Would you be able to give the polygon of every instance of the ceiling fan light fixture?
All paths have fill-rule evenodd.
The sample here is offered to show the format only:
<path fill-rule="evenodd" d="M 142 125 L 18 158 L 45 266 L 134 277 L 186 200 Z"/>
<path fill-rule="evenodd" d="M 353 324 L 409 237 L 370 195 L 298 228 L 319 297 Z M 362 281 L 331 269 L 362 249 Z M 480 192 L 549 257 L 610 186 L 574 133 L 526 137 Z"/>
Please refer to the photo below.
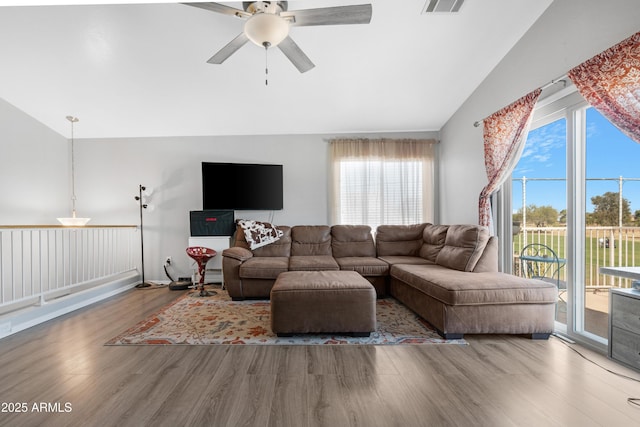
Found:
<path fill-rule="evenodd" d="M 269 13 L 260 13 L 254 15 L 245 22 L 244 31 L 246 35 L 252 42 L 261 47 L 269 47 L 276 46 L 289 35 L 289 25 L 287 21 L 277 15 Z"/>
<path fill-rule="evenodd" d="M 265 62 L 265 74 L 268 74 L 267 59 L 269 47 L 276 46 L 301 73 L 307 72 L 315 66 L 302 50 L 292 39 L 289 35 L 289 27 L 360 24 L 369 24 L 372 16 L 372 4 L 366 4 L 326 7 L 288 11 L 288 1 L 259 1 L 255 0 L 242 2 L 244 10 L 214 2 L 185 3 L 188 5 L 226 15 L 234 16 L 246 19 L 243 32 L 238 35 L 212 56 L 207 62 L 211 64 L 221 64 L 242 47 L 251 40 L 256 45 L 264 48 Z"/>

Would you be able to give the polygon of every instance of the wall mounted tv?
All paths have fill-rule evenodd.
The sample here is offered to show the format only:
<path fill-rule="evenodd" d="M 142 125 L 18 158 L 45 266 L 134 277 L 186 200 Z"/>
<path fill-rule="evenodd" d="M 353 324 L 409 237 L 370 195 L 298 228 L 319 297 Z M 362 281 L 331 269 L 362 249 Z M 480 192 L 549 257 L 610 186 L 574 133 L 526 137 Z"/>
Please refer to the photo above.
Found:
<path fill-rule="evenodd" d="M 203 210 L 283 210 L 283 165 L 231 163 L 222 163 L 202 162 Z"/>

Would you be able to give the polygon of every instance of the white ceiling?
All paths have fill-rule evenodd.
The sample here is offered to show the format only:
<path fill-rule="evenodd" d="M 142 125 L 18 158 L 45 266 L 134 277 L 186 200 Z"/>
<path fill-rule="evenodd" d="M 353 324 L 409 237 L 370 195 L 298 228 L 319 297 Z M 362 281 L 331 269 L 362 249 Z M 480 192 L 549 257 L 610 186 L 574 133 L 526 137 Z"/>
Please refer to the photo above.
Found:
<path fill-rule="evenodd" d="M 176 3 L 137 4 L 0 6 L 0 97 L 67 138 L 71 128 L 64 116 L 73 115 L 81 118 L 74 131 L 77 138 L 227 135 L 366 133 L 439 130 L 547 7 L 553 0 L 467 0 L 458 14 L 421 14 L 426 0 L 370 0 L 374 11 L 370 25 L 292 27 L 290 35 L 317 66 L 305 74 L 299 73 L 277 48 L 269 50 L 269 86 L 265 86 L 265 50 L 249 43 L 220 65 L 211 65 L 205 61 L 243 30 L 243 20 Z M 289 1 L 289 10 L 364 3 L 368 0 L 336 1 Z M 232 7 L 242 8 L 241 2 L 225 2 Z"/>

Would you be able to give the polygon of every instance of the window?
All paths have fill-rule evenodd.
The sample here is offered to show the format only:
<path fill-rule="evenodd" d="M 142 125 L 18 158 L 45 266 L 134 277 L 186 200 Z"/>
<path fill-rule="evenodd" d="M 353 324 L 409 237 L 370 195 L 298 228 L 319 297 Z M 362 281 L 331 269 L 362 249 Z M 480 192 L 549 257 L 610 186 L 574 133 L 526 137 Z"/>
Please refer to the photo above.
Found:
<path fill-rule="evenodd" d="M 367 224 L 373 229 L 382 224 L 410 224 L 433 221 L 433 197 L 434 191 L 433 150 L 434 141 L 406 140 L 335 140 L 331 141 L 332 173 L 332 222 L 339 224 Z"/>

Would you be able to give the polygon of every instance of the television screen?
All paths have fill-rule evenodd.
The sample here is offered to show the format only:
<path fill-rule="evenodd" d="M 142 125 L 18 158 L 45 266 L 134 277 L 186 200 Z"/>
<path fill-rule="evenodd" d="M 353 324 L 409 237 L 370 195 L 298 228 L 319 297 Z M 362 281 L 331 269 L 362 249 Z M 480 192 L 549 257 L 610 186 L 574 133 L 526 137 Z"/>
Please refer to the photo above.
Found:
<path fill-rule="evenodd" d="M 283 210 L 283 165 L 202 162 L 203 210 Z"/>

